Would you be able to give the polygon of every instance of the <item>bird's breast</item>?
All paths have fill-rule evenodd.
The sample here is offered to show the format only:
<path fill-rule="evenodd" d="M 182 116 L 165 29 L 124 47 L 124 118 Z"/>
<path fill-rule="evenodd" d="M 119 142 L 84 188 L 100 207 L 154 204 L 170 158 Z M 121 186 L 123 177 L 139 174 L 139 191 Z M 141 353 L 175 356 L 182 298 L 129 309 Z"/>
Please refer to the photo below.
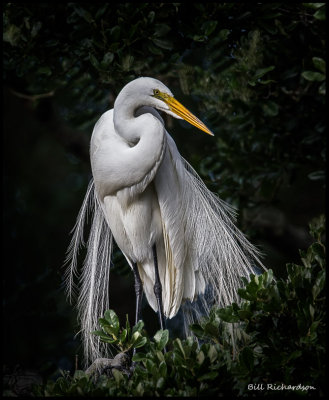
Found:
<path fill-rule="evenodd" d="M 103 203 L 104 214 L 117 244 L 124 254 L 129 257 L 132 262 L 141 262 L 152 258 L 152 245 L 162 237 L 162 227 L 160 211 L 156 193 L 152 183 L 143 192 L 135 196 L 133 200 L 128 203 L 120 198 L 120 192 L 112 196 L 105 196 Z"/>

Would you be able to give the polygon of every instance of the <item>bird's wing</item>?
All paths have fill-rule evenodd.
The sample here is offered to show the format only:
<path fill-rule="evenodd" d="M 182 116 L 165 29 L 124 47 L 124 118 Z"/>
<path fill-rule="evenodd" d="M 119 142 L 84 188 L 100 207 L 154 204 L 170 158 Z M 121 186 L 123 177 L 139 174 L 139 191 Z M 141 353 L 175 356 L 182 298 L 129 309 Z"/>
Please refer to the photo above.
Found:
<path fill-rule="evenodd" d="M 193 299 L 195 295 L 195 273 L 194 268 L 191 264 L 187 265 L 186 260 L 188 244 L 186 241 L 186 204 L 188 203 L 186 197 L 186 182 L 184 178 L 186 171 L 182 159 L 172 138 L 167 133 L 167 145 L 163 160 L 158 170 L 154 181 L 160 209 L 163 229 L 163 235 L 166 258 L 166 265 L 162 268 L 166 268 L 164 286 L 165 288 L 163 298 L 165 314 L 169 317 L 175 316 L 184 298 Z"/>

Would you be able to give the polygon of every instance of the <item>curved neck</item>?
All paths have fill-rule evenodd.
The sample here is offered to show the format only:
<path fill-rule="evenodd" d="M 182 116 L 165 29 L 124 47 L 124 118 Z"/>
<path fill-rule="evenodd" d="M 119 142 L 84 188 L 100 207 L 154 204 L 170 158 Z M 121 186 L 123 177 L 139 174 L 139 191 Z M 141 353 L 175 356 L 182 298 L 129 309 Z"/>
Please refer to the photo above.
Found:
<path fill-rule="evenodd" d="M 114 127 L 117 134 L 121 136 L 127 142 L 129 146 L 125 152 L 122 161 L 130 170 L 130 175 L 134 184 L 143 180 L 145 184 L 153 179 L 155 173 L 162 159 L 166 142 L 166 133 L 162 118 L 155 109 L 143 104 L 139 104 L 135 101 L 130 101 L 125 97 L 123 102 L 119 95 L 114 105 L 113 118 Z"/>
<path fill-rule="evenodd" d="M 140 139 L 140 135 L 135 124 L 135 113 L 138 108 L 142 106 L 142 104 L 139 104 L 135 101 L 131 101 L 129 97 L 125 97 L 121 96 L 122 92 L 118 95 L 114 105 L 113 118 L 114 125 L 116 132 L 128 142 L 134 143 Z"/>

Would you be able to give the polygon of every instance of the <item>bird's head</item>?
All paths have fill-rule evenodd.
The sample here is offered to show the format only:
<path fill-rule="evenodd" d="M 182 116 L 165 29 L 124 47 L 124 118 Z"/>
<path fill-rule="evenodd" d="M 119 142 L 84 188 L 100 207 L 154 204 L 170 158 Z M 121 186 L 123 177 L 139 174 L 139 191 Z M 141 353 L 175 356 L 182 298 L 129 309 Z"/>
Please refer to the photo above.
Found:
<path fill-rule="evenodd" d="M 153 89 L 152 97 L 160 101 L 156 107 L 156 108 L 165 112 L 173 116 L 173 117 L 186 120 L 186 121 L 212 136 L 214 135 L 207 127 L 207 126 L 194 115 L 179 102 L 175 99 L 173 95 L 167 87 L 158 81 L 161 84 L 161 88 L 157 84 Z"/>
<path fill-rule="evenodd" d="M 172 93 L 163 83 L 156 79 L 147 77 L 141 77 L 127 84 L 124 89 L 131 91 L 131 95 L 136 97 L 137 92 L 140 99 L 141 104 L 153 107 L 170 115 L 176 118 L 185 120 L 199 129 L 212 136 L 214 135 L 207 127 L 207 126 L 175 99 Z"/>

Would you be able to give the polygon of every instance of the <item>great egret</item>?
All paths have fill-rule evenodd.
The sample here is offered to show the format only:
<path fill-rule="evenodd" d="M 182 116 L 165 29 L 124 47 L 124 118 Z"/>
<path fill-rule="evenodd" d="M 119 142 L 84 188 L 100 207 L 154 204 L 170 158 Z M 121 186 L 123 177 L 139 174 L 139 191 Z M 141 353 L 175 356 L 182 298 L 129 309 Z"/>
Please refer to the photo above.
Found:
<path fill-rule="evenodd" d="M 82 275 L 78 304 L 84 342 L 86 360 L 103 357 L 106 349 L 91 332 L 97 328 L 99 318 L 109 306 L 108 291 L 112 236 L 124 255 L 134 274 L 136 297 L 136 323 L 139 319 L 143 290 L 150 305 L 159 314 L 160 326 L 164 327 L 164 317 L 171 318 L 176 315 L 181 306 L 185 309 L 184 322 L 186 326 L 199 316 L 200 312 L 208 313 L 213 304 L 224 306 L 236 301 L 241 276 L 249 277 L 255 263 L 262 265 L 258 257 L 259 253 L 235 226 L 233 209 L 208 190 L 193 168 L 181 157 L 172 138 L 165 129 L 164 122 L 157 110 L 162 111 L 176 118 L 183 119 L 212 136 L 211 131 L 197 118 L 176 100 L 170 90 L 157 79 L 142 77 L 129 82 L 121 91 L 115 101 L 114 108 L 104 113 L 95 125 L 91 139 L 90 154 L 93 179 L 90 183 L 76 223 L 68 254 L 71 264 L 67 272 L 68 285 L 70 294 L 74 286 L 73 276 L 76 272 L 78 250 L 82 240 L 84 223 L 90 207 L 93 211 L 92 223 Z"/>

